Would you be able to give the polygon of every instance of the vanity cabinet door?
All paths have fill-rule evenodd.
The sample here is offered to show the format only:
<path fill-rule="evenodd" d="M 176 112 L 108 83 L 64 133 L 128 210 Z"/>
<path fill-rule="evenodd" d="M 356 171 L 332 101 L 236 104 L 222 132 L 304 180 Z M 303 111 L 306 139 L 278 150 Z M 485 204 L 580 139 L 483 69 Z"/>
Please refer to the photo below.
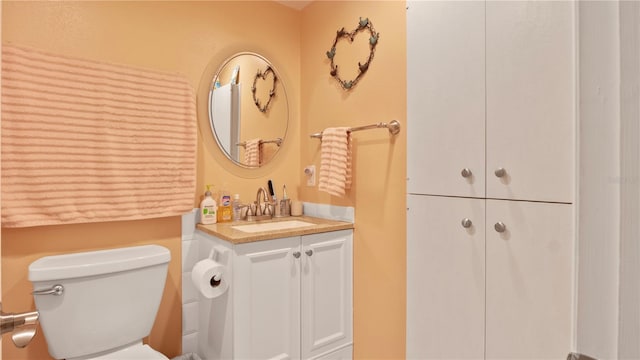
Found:
<path fill-rule="evenodd" d="M 408 118 L 407 131 L 408 193 L 460 196 L 484 198 L 485 191 L 485 4 L 479 1 L 408 1 L 407 20 L 407 112 Z M 467 169 L 463 177 L 463 169 Z"/>
<path fill-rule="evenodd" d="M 492 198 L 560 202 L 569 203 L 573 202 L 575 109 L 575 1 L 487 1 L 486 6 L 486 146 L 487 197 Z M 498 172 L 499 178 L 494 172 L 503 167 L 504 173 Z"/>
<path fill-rule="evenodd" d="M 486 359 L 564 359 L 571 348 L 572 318 L 572 303 L 574 250 L 572 224 L 572 207 L 568 204 L 555 204 L 514 201 L 487 200 L 486 261 Z"/>
<path fill-rule="evenodd" d="M 235 246 L 233 281 L 231 287 L 234 293 L 234 358 L 239 359 L 300 359 L 300 264 L 303 259 L 301 254 L 300 237 L 287 238 L 249 243 Z M 220 319 L 211 319 L 212 322 Z"/>
<path fill-rule="evenodd" d="M 302 313 L 302 359 L 310 359 L 348 345 L 353 342 L 352 323 L 352 230 L 338 231 L 302 236 L 302 289 L 301 293 Z"/>
<path fill-rule="evenodd" d="M 485 271 L 485 200 L 434 196 L 409 195 L 407 201 L 408 210 L 407 247 L 407 359 L 443 360 L 464 359 L 484 359 Z"/>

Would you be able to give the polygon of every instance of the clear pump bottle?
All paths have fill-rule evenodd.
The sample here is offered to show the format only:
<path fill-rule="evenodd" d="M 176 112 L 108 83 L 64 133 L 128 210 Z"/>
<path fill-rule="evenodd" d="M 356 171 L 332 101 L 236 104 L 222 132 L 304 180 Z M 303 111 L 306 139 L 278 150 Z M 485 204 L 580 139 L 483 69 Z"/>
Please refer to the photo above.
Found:
<path fill-rule="evenodd" d="M 234 197 L 232 204 L 233 210 L 233 221 L 238 221 L 242 220 L 242 209 L 241 205 L 240 196 L 239 194 L 235 194 Z"/>

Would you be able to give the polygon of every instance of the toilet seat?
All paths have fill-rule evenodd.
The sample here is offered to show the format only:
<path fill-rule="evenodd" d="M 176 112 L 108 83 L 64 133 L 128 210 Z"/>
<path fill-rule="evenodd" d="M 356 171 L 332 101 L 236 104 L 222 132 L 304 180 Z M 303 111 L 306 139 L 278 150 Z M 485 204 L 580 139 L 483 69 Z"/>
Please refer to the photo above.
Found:
<path fill-rule="evenodd" d="M 106 354 L 100 356 L 87 359 L 88 360 L 121 360 L 125 359 L 127 360 L 131 359 L 132 360 L 136 359 L 143 360 L 168 360 L 168 358 L 161 353 L 155 350 L 149 346 L 141 343 L 137 343 L 137 344 L 121 349 L 117 351 Z"/>

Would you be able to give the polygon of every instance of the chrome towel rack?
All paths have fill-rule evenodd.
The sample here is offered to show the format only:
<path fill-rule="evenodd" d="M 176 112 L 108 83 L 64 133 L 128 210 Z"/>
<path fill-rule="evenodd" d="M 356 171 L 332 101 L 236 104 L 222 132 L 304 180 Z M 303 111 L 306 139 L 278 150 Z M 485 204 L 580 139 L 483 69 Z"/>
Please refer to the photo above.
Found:
<path fill-rule="evenodd" d="M 401 125 L 397 120 L 393 120 L 388 123 L 382 122 L 375 124 L 367 125 L 365 126 L 353 127 L 347 130 L 350 132 L 365 130 L 381 128 L 388 128 L 390 135 L 397 135 L 400 131 Z M 318 132 L 310 135 L 311 138 L 322 138 L 322 132 Z"/>
<path fill-rule="evenodd" d="M 275 138 L 277 139 L 269 140 L 262 140 L 261 139 L 260 144 L 271 143 L 275 143 L 278 147 L 281 146 L 283 139 L 281 138 Z M 239 143 L 236 144 L 236 146 L 240 146 L 245 147 L 246 145 L 246 141 Z"/>

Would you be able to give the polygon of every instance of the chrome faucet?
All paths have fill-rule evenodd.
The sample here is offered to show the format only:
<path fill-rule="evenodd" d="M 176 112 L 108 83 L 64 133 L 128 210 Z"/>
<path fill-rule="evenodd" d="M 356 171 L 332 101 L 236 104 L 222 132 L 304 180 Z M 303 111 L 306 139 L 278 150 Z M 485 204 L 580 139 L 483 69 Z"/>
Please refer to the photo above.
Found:
<path fill-rule="evenodd" d="M 270 207 L 270 203 L 267 190 L 263 187 L 260 187 L 257 192 L 256 197 L 256 213 L 255 215 L 259 216 L 263 215 L 267 215 L 271 216 L 272 212 Z M 263 194 L 263 198 L 262 200 L 265 204 L 265 209 L 263 213 L 262 209 L 260 196 L 261 192 Z"/>
<path fill-rule="evenodd" d="M 259 187 L 256 196 L 256 200 L 248 207 L 247 211 L 246 220 L 249 221 L 268 220 L 273 217 L 273 208 L 274 204 L 272 204 L 269 198 L 267 190 L 263 187 Z M 264 203 L 264 209 L 262 208 Z"/>

